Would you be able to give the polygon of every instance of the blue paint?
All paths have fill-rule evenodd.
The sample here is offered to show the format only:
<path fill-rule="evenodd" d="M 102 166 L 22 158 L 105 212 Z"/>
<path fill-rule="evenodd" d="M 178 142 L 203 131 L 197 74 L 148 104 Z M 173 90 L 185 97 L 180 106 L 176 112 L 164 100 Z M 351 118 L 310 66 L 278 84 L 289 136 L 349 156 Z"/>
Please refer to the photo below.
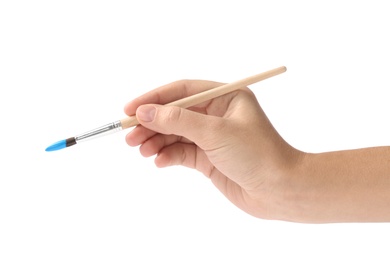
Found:
<path fill-rule="evenodd" d="M 66 144 L 66 139 L 64 140 L 62 140 L 55 143 L 45 149 L 45 151 L 49 152 L 50 151 L 54 151 L 62 149 L 67 147 Z"/>

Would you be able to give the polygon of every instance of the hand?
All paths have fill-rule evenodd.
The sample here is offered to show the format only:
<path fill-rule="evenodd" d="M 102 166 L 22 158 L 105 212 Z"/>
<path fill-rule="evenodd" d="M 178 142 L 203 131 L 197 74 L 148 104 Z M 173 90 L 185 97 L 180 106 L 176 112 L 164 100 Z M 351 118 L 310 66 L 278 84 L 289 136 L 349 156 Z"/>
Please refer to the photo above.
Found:
<path fill-rule="evenodd" d="M 291 173 L 297 166 L 303 154 L 286 143 L 275 130 L 258 103 L 254 94 L 247 88 L 230 93 L 187 109 L 157 105 L 163 104 L 222 85 L 222 83 L 207 81 L 194 81 L 182 80 L 163 86 L 143 95 L 128 103 L 125 107 L 125 113 L 130 116 L 136 114 L 140 125 L 126 136 L 127 143 L 131 146 L 140 146 L 140 153 L 146 157 L 156 155 L 155 164 L 159 167 L 164 167 L 172 165 L 181 165 L 195 169 L 201 172 L 210 179 L 213 183 L 228 199 L 241 209 L 254 216 L 269 219 L 280 219 L 286 217 L 281 215 L 286 211 L 284 204 L 287 185 L 284 183 L 286 172 Z"/>

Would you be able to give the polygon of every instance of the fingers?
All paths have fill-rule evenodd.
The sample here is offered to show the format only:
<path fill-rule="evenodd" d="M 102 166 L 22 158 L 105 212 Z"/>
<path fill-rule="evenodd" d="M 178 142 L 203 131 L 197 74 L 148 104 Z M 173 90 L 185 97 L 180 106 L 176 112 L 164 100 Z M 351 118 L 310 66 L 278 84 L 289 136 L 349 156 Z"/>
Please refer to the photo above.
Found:
<path fill-rule="evenodd" d="M 136 113 L 138 121 L 145 127 L 151 130 L 167 135 L 172 135 L 182 136 L 194 142 L 204 150 L 213 149 L 210 145 L 211 142 L 214 143 L 220 139 L 220 135 L 217 135 L 215 129 L 222 129 L 223 119 L 219 117 L 209 116 L 178 107 L 155 105 L 143 105 L 138 108 Z"/>
<path fill-rule="evenodd" d="M 156 135 L 156 132 L 146 128 L 141 125 L 136 126 L 131 132 L 127 134 L 125 139 L 127 144 L 130 146 L 137 146 L 143 143 L 150 138 L 155 135 Z"/>
<path fill-rule="evenodd" d="M 155 159 L 155 163 L 157 167 L 163 167 L 175 165 L 182 165 L 191 168 L 196 169 L 197 148 L 194 144 L 182 144 L 176 143 L 175 145 L 169 146 L 165 148 L 159 153 Z"/>
<path fill-rule="evenodd" d="M 126 104 L 124 110 L 126 114 L 130 116 L 135 114 L 137 109 L 140 105 L 147 104 L 165 104 L 185 97 L 190 96 L 203 91 L 222 85 L 222 83 L 215 82 L 211 81 L 197 80 L 182 80 L 173 82 L 163 86 L 155 89 L 137 98 Z"/>
<path fill-rule="evenodd" d="M 158 153 L 165 147 L 175 143 L 185 141 L 182 143 L 188 143 L 187 141 L 182 138 L 174 135 L 170 135 L 166 136 L 167 135 L 156 134 L 151 138 L 149 139 L 140 146 L 140 152 L 143 156 L 147 157 L 152 156 Z"/>
<path fill-rule="evenodd" d="M 191 168 L 195 169 L 203 173 L 205 176 L 210 177 L 211 172 L 215 169 L 213 165 L 210 162 L 204 151 L 200 150 L 195 144 L 177 143 L 172 144 L 172 145 L 164 147 L 158 154 L 155 159 L 155 163 L 157 167 L 164 167 L 176 165 L 180 165 Z"/>

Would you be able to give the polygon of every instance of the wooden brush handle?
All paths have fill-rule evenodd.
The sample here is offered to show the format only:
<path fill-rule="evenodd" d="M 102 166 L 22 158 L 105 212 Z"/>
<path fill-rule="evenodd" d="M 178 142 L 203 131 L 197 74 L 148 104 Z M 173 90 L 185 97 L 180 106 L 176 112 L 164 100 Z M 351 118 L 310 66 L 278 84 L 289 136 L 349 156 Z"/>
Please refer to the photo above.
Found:
<path fill-rule="evenodd" d="M 241 88 L 280 74 L 286 71 L 286 67 L 283 66 L 258 74 L 227 84 L 190 96 L 180 99 L 166 104 L 164 105 L 171 106 L 176 106 L 184 108 L 187 108 L 201 103 L 223 95 Z M 136 116 L 131 116 L 121 120 L 122 128 L 123 129 L 129 128 L 138 125 L 139 123 Z"/>

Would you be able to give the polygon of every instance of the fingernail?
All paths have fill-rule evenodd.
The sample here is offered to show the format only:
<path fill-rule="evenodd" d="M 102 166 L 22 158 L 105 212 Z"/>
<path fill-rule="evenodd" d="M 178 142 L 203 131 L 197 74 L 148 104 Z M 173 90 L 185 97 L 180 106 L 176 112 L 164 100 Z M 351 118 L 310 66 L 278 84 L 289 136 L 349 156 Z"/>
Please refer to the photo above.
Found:
<path fill-rule="evenodd" d="M 149 105 L 145 105 L 139 107 L 136 112 L 138 118 L 143 121 L 145 122 L 149 122 L 153 121 L 156 113 L 156 108 L 153 106 Z"/>

